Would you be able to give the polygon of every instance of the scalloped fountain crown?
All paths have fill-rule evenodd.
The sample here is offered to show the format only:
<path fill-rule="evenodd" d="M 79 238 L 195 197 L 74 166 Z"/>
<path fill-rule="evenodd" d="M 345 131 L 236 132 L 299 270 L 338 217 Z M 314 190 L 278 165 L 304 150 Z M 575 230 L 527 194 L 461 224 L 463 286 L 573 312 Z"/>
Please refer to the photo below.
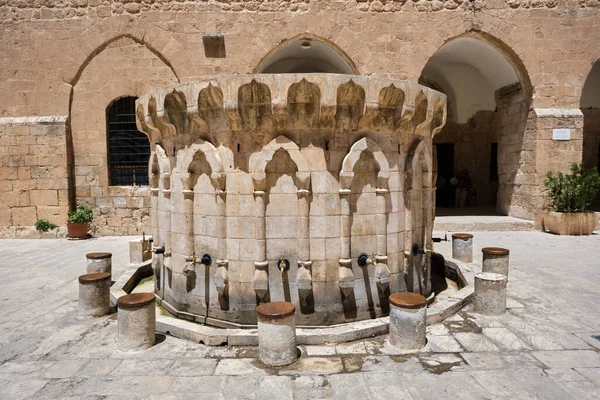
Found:
<path fill-rule="evenodd" d="M 388 294 L 400 291 L 415 291 L 430 294 L 430 253 L 412 255 L 411 249 L 414 245 L 431 250 L 434 200 L 432 138 L 446 123 L 446 96 L 412 82 L 382 78 L 318 73 L 312 74 L 237 75 L 213 78 L 159 88 L 144 95 L 137 102 L 137 126 L 149 136 L 153 148 L 150 162 L 152 217 L 155 245 L 165 245 L 165 256 L 155 256 L 156 293 L 165 308 L 183 318 L 221 326 L 254 326 L 256 322 L 255 305 L 271 301 L 289 301 L 295 304 L 297 325 L 318 326 L 376 317 L 388 313 Z M 361 254 L 369 255 L 361 265 L 356 262 Z"/>

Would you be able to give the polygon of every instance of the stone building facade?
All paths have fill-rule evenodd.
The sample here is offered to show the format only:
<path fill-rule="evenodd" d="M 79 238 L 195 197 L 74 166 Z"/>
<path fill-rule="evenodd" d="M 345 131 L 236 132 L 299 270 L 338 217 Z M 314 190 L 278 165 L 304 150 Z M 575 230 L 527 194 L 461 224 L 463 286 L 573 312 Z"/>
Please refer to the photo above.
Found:
<path fill-rule="evenodd" d="M 494 204 L 504 214 L 531 219 L 544 204 L 541 184 L 548 171 L 566 170 L 571 163 L 584 161 L 588 167 L 597 167 L 600 136 L 600 3 L 596 0 L 246 0 L 0 0 L 0 236 L 8 237 L 33 235 L 35 220 L 43 218 L 64 227 L 69 207 L 86 203 L 94 209 L 96 234 L 139 234 L 150 231 L 150 189 L 143 185 L 111 185 L 107 131 L 107 110 L 122 97 L 140 97 L 155 87 L 224 75 L 270 72 L 337 72 L 415 81 L 448 95 L 448 122 L 433 142 L 448 150 L 446 161 L 454 172 L 468 168 L 477 189 L 477 204 Z M 554 129 L 568 129 L 568 140 L 555 140 Z"/>

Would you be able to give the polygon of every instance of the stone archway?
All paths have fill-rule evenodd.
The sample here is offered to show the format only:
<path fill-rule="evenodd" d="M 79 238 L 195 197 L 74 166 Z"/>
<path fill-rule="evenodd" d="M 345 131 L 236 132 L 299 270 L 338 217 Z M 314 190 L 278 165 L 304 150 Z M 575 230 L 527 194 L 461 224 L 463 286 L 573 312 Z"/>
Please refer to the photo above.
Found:
<path fill-rule="evenodd" d="M 450 183 L 451 178 L 467 171 L 470 178 L 463 178 L 465 182 L 471 182 L 466 205 L 479 207 L 479 211 L 467 208 L 459 213 L 488 212 L 527 218 L 532 218 L 536 204 L 532 196 L 524 193 L 536 189 L 516 191 L 517 185 L 534 185 L 534 181 L 524 175 L 530 175 L 532 159 L 524 150 L 523 144 L 532 91 L 529 77 L 522 63 L 510 48 L 489 35 L 481 33 L 469 33 L 449 40 L 434 53 L 423 69 L 420 82 L 435 88 L 447 94 L 449 107 L 449 120 L 434 140 L 437 147 L 438 175 L 438 202 L 447 206 L 456 206 L 453 191 L 457 188 Z M 440 211 L 454 214 L 458 211 Z"/>
<path fill-rule="evenodd" d="M 102 43 L 99 48 L 95 49 L 74 76 L 69 111 L 70 134 L 67 138 L 69 153 L 70 207 L 78 203 L 88 204 L 95 212 L 94 224 L 99 234 L 140 234 L 151 226 L 151 220 L 148 207 L 144 205 L 144 198 L 149 196 L 149 189 L 135 186 L 110 186 L 108 179 L 107 156 L 107 133 L 106 108 L 116 99 L 126 96 L 138 97 L 152 87 L 178 82 L 178 76 L 162 55 L 141 41 L 129 35 L 121 35 Z M 142 73 L 137 66 L 141 62 L 147 66 Z"/>
<path fill-rule="evenodd" d="M 345 52 L 333 43 L 317 36 L 309 34 L 301 34 L 285 41 L 269 52 L 259 63 L 253 73 L 312 73 L 317 72 L 347 74 L 358 75 L 359 73 L 354 63 Z"/>
<path fill-rule="evenodd" d="M 583 129 L 583 164 L 586 169 L 597 169 L 600 173 L 600 59 L 593 64 L 593 65 L 588 75 L 582 90 L 582 94 L 580 102 L 580 108 L 584 118 Z M 593 207 L 596 210 L 600 210 L 600 193 Z"/>

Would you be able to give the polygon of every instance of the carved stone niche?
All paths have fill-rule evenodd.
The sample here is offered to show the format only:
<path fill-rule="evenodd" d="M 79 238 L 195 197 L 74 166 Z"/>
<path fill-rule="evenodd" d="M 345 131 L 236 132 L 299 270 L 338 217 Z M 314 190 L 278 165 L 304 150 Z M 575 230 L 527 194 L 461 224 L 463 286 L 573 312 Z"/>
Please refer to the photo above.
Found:
<path fill-rule="evenodd" d="M 418 154 L 431 155 L 432 139 L 446 121 L 446 96 L 416 83 L 382 78 L 318 73 L 314 74 L 248 75 L 227 76 L 158 88 L 139 98 L 136 109 L 138 127 L 148 135 L 153 146 L 149 171 L 157 188 L 152 206 L 153 226 L 167 255 L 156 293 L 170 311 L 225 327 L 256 325 L 255 307 L 260 302 L 289 301 L 295 304 L 298 325 L 329 325 L 385 315 L 388 311 L 374 295 L 405 290 L 403 271 L 417 271 L 421 286 L 427 287 L 429 257 L 418 259 L 419 265 L 412 266 L 413 258 L 404 258 L 404 237 L 429 241 L 433 227 L 432 212 L 418 212 L 402 185 L 405 178 L 409 182 L 414 169 L 400 170 L 414 140 L 421 140 Z M 178 285 L 170 276 L 184 272 L 186 257 L 210 254 L 216 262 L 205 268 L 196 267 L 195 285 Z M 361 153 L 369 152 L 376 162 L 376 175 L 370 189 L 352 184 Z M 362 247 L 373 249 L 368 266 L 359 266 L 356 255 Z M 354 217 L 359 224 L 371 224 L 366 235 L 351 236 Z M 361 204 L 361 210 L 372 209 L 372 215 L 356 214 L 354 208 L 359 198 L 372 204 Z M 210 168 L 195 168 L 194 159 L 206 160 Z M 432 196 L 431 185 L 422 190 L 424 196 Z M 287 270 L 280 271 L 282 257 L 288 262 Z M 434 205 L 428 197 L 421 208 Z M 278 152 L 287 152 L 285 157 L 273 156 Z M 404 200 L 404 208 L 393 205 Z"/>

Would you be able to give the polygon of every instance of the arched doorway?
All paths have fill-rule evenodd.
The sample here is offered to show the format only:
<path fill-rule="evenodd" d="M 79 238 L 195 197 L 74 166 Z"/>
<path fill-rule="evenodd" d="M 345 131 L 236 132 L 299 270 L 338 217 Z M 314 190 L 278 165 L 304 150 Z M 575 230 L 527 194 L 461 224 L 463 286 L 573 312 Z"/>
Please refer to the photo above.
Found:
<path fill-rule="evenodd" d="M 531 218 L 525 200 L 516 201 L 514 185 L 526 159 L 522 159 L 523 137 L 531 100 L 531 84 L 524 68 L 516 55 L 506 46 L 485 34 L 470 33 L 448 41 L 438 49 L 423 68 L 419 82 L 445 93 L 448 97 L 448 116 L 446 125 L 434 140 L 437 152 L 438 178 L 436 185 L 437 215 L 500 214 Z"/>
<path fill-rule="evenodd" d="M 583 134 L 583 164 L 586 169 L 597 169 L 600 173 L 600 59 L 594 63 L 585 83 L 582 92 L 580 107 L 584 117 Z M 592 207 L 596 211 L 600 210 L 600 193 Z"/>
<path fill-rule="evenodd" d="M 334 44 L 310 34 L 303 34 L 290 39 L 281 44 L 272 50 L 264 57 L 256 68 L 254 72 L 267 74 L 276 73 L 328 73 L 351 74 L 358 74 L 356 67 L 347 55 L 338 47 Z"/>

